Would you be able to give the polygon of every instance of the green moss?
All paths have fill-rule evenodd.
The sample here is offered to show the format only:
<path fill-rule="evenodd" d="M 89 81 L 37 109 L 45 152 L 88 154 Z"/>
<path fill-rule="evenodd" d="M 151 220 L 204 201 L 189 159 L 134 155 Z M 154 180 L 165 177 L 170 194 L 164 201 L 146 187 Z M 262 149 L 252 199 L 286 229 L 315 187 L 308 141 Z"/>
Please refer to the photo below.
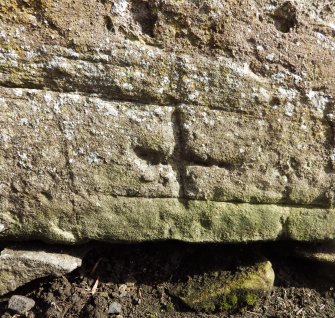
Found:
<path fill-rule="evenodd" d="M 329 239 L 335 237 L 335 210 L 327 209 L 304 208 L 273 205 L 247 204 L 237 204 L 221 202 L 195 201 L 183 201 L 173 198 L 151 198 L 118 197 L 100 194 L 95 195 L 57 195 L 50 201 L 42 197 L 33 204 L 32 198 L 25 198 L 26 210 L 24 218 L 20 217 L 20 212 L 9 211 L 2 207 L 0 213 L 0 220 L 9 225 L 8 229 L 0 233 L 0 238 L 5 239 L 36 239 L 51 240 L 55 242 L 72 243 L 79 242 L 89 239 L 111 241 L 137 242 L 155 240 L 173 239 L 191 242 L 240 242 L 264 240 L 274 240 L 285 237 L 303 241 L 319 239 Z M 252 283 L 263 284 L 255 276 Z M 244 288 L 250 288 L 246 283 L 251 281 L 249 275 L 249 280 L 245 280 Z M 112 182 L 109 178 L 105 177 L 105 182 Z"/>
<path fill-rule="evenodd" d="M 174 312 L 175 310 L 174 305 L 170 302 L 166 304 L 166 311 L 169 312 Z"/>
<path fill-rule="evenodd" d="M 258 298 L 256 294 L 251 292 L 246 292 L 242 300 L 247 306 L 252 306 L 256 305 L 256 304 L 258 300 Z"/>
<path fill-rule="evenodd" d="M 335 238 L 335 209 L 316 209 L 294 209 L 290 214 L 287 220 L 286 225 L 287 236 L 295 240 L 302 241 L 329 240 Z"/>
<path fill-rule="evenodd" d="M 307 204 L 311 202 L 324 204 L 327 200 L 324 196 L 320 195 L 321 190 L 317 188 L 312 186 L 308 183 L 308 180 L 304 180 L 297 182 L 291 187 L 289 196 L 290 200 L 296 204 Z"/>
<path fill-rule="evenodd" d="M 251 266 L 241 267 L 237 273 L 222 271 L 191 276 L 187 283 L 183 283 L 171 288 L 170 292 L 181 299 L 185 304 L 196 311 L 213 312 L 224 311 L 229 312 L 240 311 L 247 307 L 254 306 L 258 299 L 257 294 L 263 291 L 267 291 L 272 288 L 274 281 L 274 274 L 270 262 L 264 261 Z"/>
<path fill-rule="evenodd" d="M 216 310 L 223 311 L 234 312 L 238 311 L 242 311 L 246 308 L 255 306 L 258 300 L 258 296 L 257 296 L 256 292 L 248 291 L 244 290 L 240 290 L 232 293 L 228 295 L 221 300 L 219 304 L 216 308 Z"/>
<path fill-rule="evenodd" d="M 216 307 L 214 303 L 210 302 L 206 302 L 202 304 L 203 311 L 208 312 L 214 312 L 216 309 Z"/>
<path fill-rule="evenodd" d="M 238 296 L 234 293 L 232 293 L 225 297 L 224 298 L 223 300 L 219 302 L 219 306 L 215 309 L 217 309 L 221 311 L 230 311 L 234 310 L 238 307 L 239 301 L 239 300 Z"/>

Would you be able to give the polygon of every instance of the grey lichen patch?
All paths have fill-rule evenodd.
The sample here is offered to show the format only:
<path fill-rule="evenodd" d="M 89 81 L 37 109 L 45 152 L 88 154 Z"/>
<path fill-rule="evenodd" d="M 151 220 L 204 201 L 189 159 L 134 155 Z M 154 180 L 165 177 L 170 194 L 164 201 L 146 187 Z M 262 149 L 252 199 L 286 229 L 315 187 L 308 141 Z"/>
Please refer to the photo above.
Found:
<path fill-rule="evenodd" d="M 250 266 L 241 267 L 235 274 L 228 271 L 219 271 L 206 273 L 190 277 L 187 282 L 178 284 L 170 289 L 170 293 L 179 298 L 189 307 L 197 311 L 213 312 L 226 311 L 230 312 L 242 310 L 247 307 L 251 307 L 256 304 L 259 292 L 266 292 L 272 289 L 274 282 L 274 273 L 270 261 L 264 261 Z"/>
<path fill-rule="evenodd" d="M 78 102 L 69 103 L 62 108 L 62 118 L 71 124 L 71 137 L 67 141 L 71 170 L 73 174 L 74 188 L 81 193 L 97 193 L 126 196 L 163 197 L 178 197 L 179 184 L 176 178 L 176 173 L 169 163 L 175 147 L 174 133 L 171 123 L 172 108 L 153 105 L 142 106 L 130 103 L 104 102 L 96 98 L 81 98 Z M 81 109 L 81 104 L 84 100 L 85 109 Z"/>
<path fill-rule="evenodd" d="M 99 98 L 37 90 L 21 89 L 2 89 L 5 103 L 3 107 L 3 121 L 7 123 L 0 129 L 4 152 L 0 151 L 0 162 L 5 161 L 1 168 L 6 166 L 5 159 L 10 155 L 13 162 L 10 168 L 21 176 L 12 182 L 8 167 L 2 176 L 8 187 L 13 186 L 18 193 L 25 192 L 27 185 L 25 181 L 29 180 L 30 194 L 43 193 L 52 198 L 66 191 L 69 196 L 73 193 L 102 193 L 106 194 L 154 197 L 177 197 L 179 192 L 179 184 L 176 178 L 176 172 L 169 163 L 175 149 L 175 140 L 171 117 L 173 108 L 154 105 L 140 105 L 131 103 L 109 102 Z"/>
<path fill-rule="evenodd" d="M 43 55 L 38 51 L 25 49 L 15 46 L 2 49 L 1 67 L 5 71 L 0 83 L 10 86 L 27 86 L 33 88 L 45 87 L 57 91 L 77 91 L 102 95 L 110 99 L 115 99 L 168 105 L 172 103 L 185 103 L 205 106 L 211 108 L 256 114 L 261 111 L 268 112 L 273 110 L 269 103 L 278 90 L 272 87 L 273 81 L 255 74 L 247 63 L 240 63 L 224 56 L 215 60 L 205 55 L 194 56 L 193 54 L 171 54 L 160 49 L 137 43 L 127 43 L 127 47 L 119 44 L 111 51 L 100 55 L 93 52 L 81 53 L 75 51 L 71 53 L 63 47 L 43 46 Z M 299 95 L 298 91 L 294 90 L 297 101 Z"/>

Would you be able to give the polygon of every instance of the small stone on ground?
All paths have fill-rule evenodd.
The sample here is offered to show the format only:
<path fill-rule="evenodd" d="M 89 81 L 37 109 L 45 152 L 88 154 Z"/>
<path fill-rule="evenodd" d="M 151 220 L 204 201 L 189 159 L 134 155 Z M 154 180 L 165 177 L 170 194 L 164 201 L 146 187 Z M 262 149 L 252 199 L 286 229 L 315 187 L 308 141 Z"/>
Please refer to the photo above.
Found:
<path fill-rule="evenodd" d="M 23 314 L 27 312 L 32 309 L 35 305 L 35 301 L 32 299 L 24 296 L 18 295 L 14 295 L 9 299 L 8 308 L 20 314 Z"/>
<path fill-rule="evenodd" d="M 82 259 L 86 253 L 90 250 L 90 244 L 79 248 L 50 246 L 42 243 L 36 244 L 17 244 L 14 246 L 7 247 L 0 252 L 0 296 L 15 290 L 19 287 L 24 285 L 38 278 L 45 277 L 50 275 L 55 276 L 63 275 L 71 272 L 82 265 Z"/>
<path fill-rule="evenodd" d="M 187 282 L 178 284 L 170 289 L 170 293 L 178 298 L 186 305 L 194 310 L 207 312 L 230 311 L 235 311 L 245 307 L 252 306 L 257 302 L 260 293 L 270 291 L 273 287 L 275 275 L 270 261 L 262 261 L 249 266 L 242 267 L 235 273 L 232 271 L 216 271 L 204 273 L 200 275 L 197 274 L 189 278 Z"/>
<path fill-rule="evenodd" d="M 109 305 L 108 314 L 120 314 L 122 310 L 122 308 L 121 304 L 116 302 L 113 302 Z"/>

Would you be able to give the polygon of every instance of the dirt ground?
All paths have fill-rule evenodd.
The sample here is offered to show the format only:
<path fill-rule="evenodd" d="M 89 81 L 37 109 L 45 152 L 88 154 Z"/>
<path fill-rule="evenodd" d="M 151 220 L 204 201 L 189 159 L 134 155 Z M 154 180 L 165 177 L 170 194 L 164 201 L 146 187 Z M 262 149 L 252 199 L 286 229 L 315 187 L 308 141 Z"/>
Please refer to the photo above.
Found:
<path fill-rule="evenodd" d="M 131 318 L 168 318 L 179 317 L 183 318 L 204 317 L 312 317 L 335 317 L 335 272 L 332 266 L 292 257 L 292 250 L 304 247 L 300 245 L 293 247 L 285 243 L 234 246 L 210 245 L 194 245 L 171 242 L 133 245 L 109 244 L 100 243 L 95 244 L 85 258 L 82 267 L 69 275 L 61 277 L 49 277 L 35 281 L 19 289 L 14 293 L 28 296 L 36 300 L 36 305 L 27 316 L 31 318 L 35 317 L 52 318 L 75 317 L 102 318 L 106 317 Z M 180 281 L 185 281 L 189 275 L 225 268 L 234 268 L 253 259 L 256 255 L 264 255 L 271 261 L 276 274 L 275 287 L 271 293 L 263 295 L 254 308 L 243 308 L 239 312 L 210 314 L 194 312 L 186 307 L 177 299 L 169 295 L 168 287 Z M 0 299 L 0 308 L 1 318 L 19 317 L 6 309 L 10 294 Z M 108 308 L 114 301 L 122 306 L 120 315 L 108 314 Z"/>

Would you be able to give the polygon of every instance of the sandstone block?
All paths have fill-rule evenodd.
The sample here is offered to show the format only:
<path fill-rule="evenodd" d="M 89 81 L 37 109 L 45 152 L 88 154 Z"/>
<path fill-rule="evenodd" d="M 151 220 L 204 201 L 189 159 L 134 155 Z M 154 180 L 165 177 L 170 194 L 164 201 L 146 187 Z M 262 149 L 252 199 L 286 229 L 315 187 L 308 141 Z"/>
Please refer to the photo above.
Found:
<path fill-rule="evenodd" d="M 0 235 L 1 240 L 18 239 L 37 239 L 55 242 L 77 243 L 89 240 L 136 241 L 175 239 L 196 242 L 232 242 L 286 239 L 305 241 L 330 240 L 335 238 L 334 186 L 335 150 L 334 146 L 335 94 L 334 71 L 335 67 L 334 14 L 327 0 L 278 2 L 248 0 L 236 6 L 236 1 L 147 0 L 83 1 L 21 1 L 9 0 L 0 4 Z"/>

